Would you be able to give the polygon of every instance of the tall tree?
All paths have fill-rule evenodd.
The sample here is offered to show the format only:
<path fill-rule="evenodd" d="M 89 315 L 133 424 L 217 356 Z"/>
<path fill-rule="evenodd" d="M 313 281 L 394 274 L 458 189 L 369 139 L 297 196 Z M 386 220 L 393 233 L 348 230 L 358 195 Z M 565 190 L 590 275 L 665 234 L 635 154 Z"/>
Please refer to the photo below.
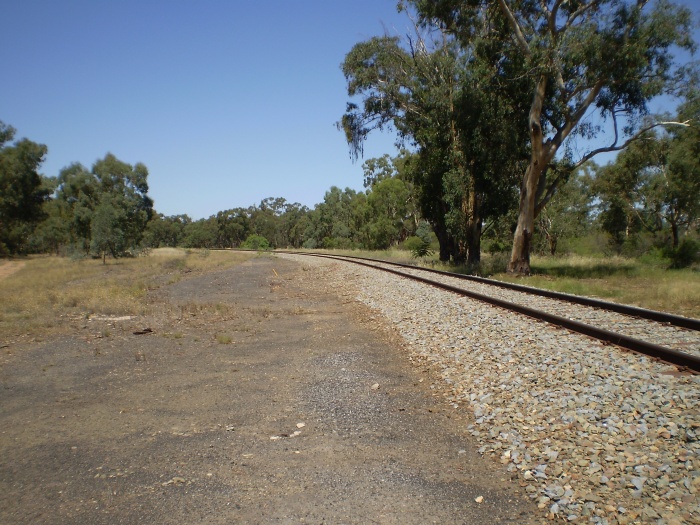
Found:
<path fill-rule="evenodd" d="M 222 248 L 229 248 L 238 247 L 243 243 L 250 233 L 251 229 L 250 222 L 250 216 L 247 209 L 239 208 L 217 212 L 216 219 L 218 230 L 218 245 Z"/>
<path fill-rule="evenodd" d="M 96 161 L 90 171 L 80 164 L 75 163 L 61 170 L 58 179 L 57 199 L 63 202 L 69 220 L 72 239 L 78 249 L 87 254 L 93 249 L 104 255 L 105 249 L 115 256 L 121 256 L 137 249 L 142 241 L 149 221 L 153 215 L 153 202 L 148 195 L 148 171 L 145 165 L 140 162 L 133 166 L 119 160 L 109 152 L 104 158 Z M 99 231 L 93 229 L 99 221 Z"/>
<path fill-rule="evenodd" d="M 431 52 L 427 48 L 431 43 L 420 37 L 415 42 L 409 38 L 406 48 L 402 47 L 399 37 L 376 37 L 356 44 L 346 57 L 342 68 L 348 82 L 348 94 L 352 97 L 359 96 L 363 98 L 362 108 L 350 102 L 341 122 L 354 158 L 362 153 L 363 142 L 371 131 L 393 126 L 401 139 L 417 147 L 423 156 L 423 166 L 430 158 L 453 157 L 458 149 L 458 139 L 454 122 L 455 86 L 458 74 L 457 57 L 449 47 L 440 45 Z M 442 184 L 429 184 L 436 178 L 440 179 L 453 163 L 429 164 L 434 175 L 426 179 L 416 172 L 415 184 L 432 190 L 421 199 L 423 215 L 433 226 L 441 243 L 441 259 L 446 260 L 452 255 L 459 259 L 467 255 L 455 251 L 456 244 L 447 230 L 443 218 L 446 205 L 444 201 Z M 439 148 L 440 154 L 430 155 Z"/>
<path fill-rule="evenodd" d="M 591 114 L 611 123 L 613 137 L 609 144 L 575 158 L 571 148 L 564 152 L 573 170 L 599 153 L 621 149 L 658 122 L 638 127 L 639 120 L 647 113 L 647 101 L 674 85 L 673 45 L 691 49 L 695 46 L 690 37 L 691 17 L 689 10 L 662 0 L 653 3 L 647 0 L 540 0 L 411 0 L 422 17 L 435 17 L 442 21 L 448 30 L 458 36 L 463 47 L 471 46 L 475 32 L 483 23 L 492 8 L 497 7 L 508 22 L 503 34 L 493 33 L 501 41 L 505 36 L 517 45 L 517 52 L 525 59 L 531 85 L 531 99 L 527 127 L 530 139 L 530 160 L 521 179 L 519 213 L 508 271 L 526 274 L 530 271 L 529 257 L 535 218 L 566 176 L 566 170 L 559 170 L 558 176 L 548 172 L 549 168 L 569 138 L 578 134 L 591 138 L 603 129 L 590 120 Z"/>
<path fill-rule="evenodd" d="M 103 159 L 99 160 L 93 165 L 92 172 L 97 180 L 100 193 L 100 207 L 113 207 L 114 213 L 101 212 L 99 217 L 110 217 L 113 231 L 110 237 L 112 255 L 116 257 L 135 250 L 140 246 L 147 225 L 153 214 L 153 201 L 148 195 L 148 171 L 145 165 L 141 163 L 133 165 L 120 161 L 113 154 L 109 153 Z M 106 221 L 100 221 L 103 228 Z"/>
<path fill-rule="evenodd" d="M 650 232 L 666 231 L 670 236 L 672 248 L 677 248 L 681 234 L 696 224 L 700 216 L 700 128 L 696 125 L 686 127 L 674 128 L 667 133 L 648 132 L 618 155 L 615 162 L 599 169 L 595 186 L 601 201 L 601 216 L 603 229 L 610 235 L 613 246 L 621 246 L 631 234 L 642 228 Z M 700 122 L 700 99 L 695 95 L 681 107 L 679 118 Z"/>
<path fill-rule="evenodd" d="M 193 221 L 188 215 L 165 216 L 162 214 L 156 214 L 150 220 L 144 233 L 144 243 L 151 248 L 166 247 L 174 247 L 181 246 L 185 236 L 184 231 L 186 226 Z"/>
<path fill-rule="evenodd" d="M 657 166 L 657 174 L 654 186 L 654 194 L 658 197 L 659 205 L 656 212 L 671 226 L 673 248 L 678 248 L 680 233 L 694 226 L 700 230 L 700 209 L 700 90 L 695 90 L 687 96 L 687 101 L 680 107 L 679 120 L 690 120 L 695 125 L 680 128 L 676 127 L 671 130 L 667 153 Z"/>
<path fill-rule="evenodd" d="M 45 216 L 43 206 L 51 191 L 43 182 L 38 170 L 47 152 L 46 146 L 35 143 L 25 138 L 20 140 L 13 145 L 7 145 L 14 137 L 15 129 L 0 121 L 0 255 L 7 253 L 18 253 L 25 250 L 28 238 L 36 226 Z"/>
<path fill-rule="evenodd" d="M 348 95 L 363 97 L 363 107 L 350 103 L 342 123 L 354 153 L 361 152 L 362 142 L 371 130 L 393 125 L 401 138 L 417 149 L 416 158 L 408 163 L 422 216 L 431 223 L 440 243 L 440 259 L 478 263 L 480 256 L 480 240 L 483 221 L 488 216 L 500 213 L 511 197 L 513 166 L 522 155 L 523 135 L 512 126 L 518 119 L 514 104 L 508 105 L 499 104 L 499 92 L 518 91 L 518 81 L 503 82 L 521 67 L 522 61 L 512 60 L 489 41 L 478 38 L 471 48 L 460 49 L 452 37 L 433 18 L 425 17 L 416 29 L 416 37 L 407 37 L 405 44 L 395 37 L 375 38 L 356 45 L 346 57 L 343 67 L 348 83 Z M 502 57 L 497 65 L 477 58 L 476 48 L 489 57 Z M 480 30 L 479 35 L 490 34 L 492 21 L 487 21 Z"/>
<path fill-rule="evenodd" d="M 125 242 L 125 233 L 121 226 L 124 220 L 123 213 L 125 212 L 108 197 L 102 199 L 95 209 L 91 222 L 91 248 L 92 252 L 102 256 L 103 264 L 106 264 L 106 256 L 108 251 L 115 260 L 123 253 L 123 249 Z"/>
<path fill-rule="evenodd" d="M 99 202 L 100 193 L 96 179 L 84 166 L 78 163 L 74 163 L 60 170 L 58 178 L 58 183 L 56 199 L 59 203 L 58 211 L 68 224 L 70 241 L 74 248 L 86 255 L 90 253 L 91 235 L 91 223 L 94 211 Z"/>

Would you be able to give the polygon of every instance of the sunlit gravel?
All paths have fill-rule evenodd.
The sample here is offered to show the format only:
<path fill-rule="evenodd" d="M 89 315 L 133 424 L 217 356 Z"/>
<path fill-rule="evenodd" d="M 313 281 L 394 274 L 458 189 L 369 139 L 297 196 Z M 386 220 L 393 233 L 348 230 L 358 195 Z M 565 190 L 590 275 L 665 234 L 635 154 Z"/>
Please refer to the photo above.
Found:
<path fill-rule="evenodd" d="M 647 523 L 669 524 L 700 523 L 700 376 L 680 375 L 670 366 L 531 319 L 399 277 L 348 263 L 302 256 L 279 255 L 296 260 L 318 274 L 319 282 L 341 293 L 350 293 L 388 321 L 402 338 L 410 360 L 431 365 L 443 381 L 433 386 L 456 408 L 469 411 L 474 418 L 466 430 L 481 443 L 480 452 L 506 464 L 513 477 L 551 518 L 574 523 L 616 524 Z M 646 322 L 626 322 L 629 332 L 644 340 L 660 331 Z M 619 314 L 607 314 L 613 328 L 621 323 Z M 542 297 L 530 304 L 539 309 Z"/>

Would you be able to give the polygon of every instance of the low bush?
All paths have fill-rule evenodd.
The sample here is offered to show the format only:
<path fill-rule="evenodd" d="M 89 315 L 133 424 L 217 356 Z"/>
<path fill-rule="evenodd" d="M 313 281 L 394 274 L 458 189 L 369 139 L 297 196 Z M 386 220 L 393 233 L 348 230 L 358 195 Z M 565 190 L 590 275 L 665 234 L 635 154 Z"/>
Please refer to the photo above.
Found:
<path fill-rule="evenodd" d="M 684 239 L 676 249 L 667 249 L 664 254 L 670 261 L 669 269 L 677 269 L 688 268 L 695 264 L 700 262 L 700 242 L 690 239 Z"/>
<path fill-rule="evenodd" d="M 251 235 L 242 243 L 241 248 L 245 249 L 256 250 L 269 250 L 270 246 L 269 241 L 264 237 L 259 235 Z"/>

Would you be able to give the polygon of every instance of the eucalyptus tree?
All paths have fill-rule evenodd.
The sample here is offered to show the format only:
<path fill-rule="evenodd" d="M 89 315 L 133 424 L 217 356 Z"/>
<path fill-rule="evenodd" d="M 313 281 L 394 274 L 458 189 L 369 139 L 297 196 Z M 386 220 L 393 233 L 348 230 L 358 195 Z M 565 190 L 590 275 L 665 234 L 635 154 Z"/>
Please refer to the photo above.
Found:
<path fill-rule="evenodd" d="M 308 213 L 304 235 L 304 248 L 351 248 L 359 244 L 362 230 L 366 217 L 366 197 L 364 193 L 359 193 L 349 188 L 343 190 L 333 185 L 325 194 L 323 202 L 317 204 L 313 210 Z"/>
<path fill-rule="evenodd" d="M 280 247 L 286 247 L 301 248 L 304 241 L 304 233 L 308 224 L 308 217 L 309 211 L 308 207 L 299 203 L 286 203 L 283 213 L 278 217 L 278 236 L 280 240 Z"/>
<path fill-rule="evenodd" d="M 397 37 L 378 37 L 355 45 L 342 64 L 348 83 L 348 95 L 363 97 L 362 108 L 351 102 L 341 122 L 354 155 L 362 153 L 362 143 L 370 132 L 390 126 L 397 130 L 400 139 L 416 149 L 415 157 L 406 163 L 422 217 L 432 225 L 440 244 L 440 259 L 478 263 L 480 256 L 480 239 L 484 218 L 504 212 L 513 196 L 515 164 L 523 158 L 523 133 L 519 132 L 517 104 L 501 105 L 499 93 L 517 91 L 519 82 L 504 83 L 503 79 L 520 69 L 520 64 L 501 52 L 490 40 L 478 38 L 471 49 L 464 49 L 439 25 L 425 18 L 413 37 L 409 37 L 403 42 Z M 476 47 L 486 56 L 503 58 L 496 66 L 479 58 Z M 485 23 L 479 32 L 482 36 L 491 32 L 490 24 Z M 508 100 L 518 100 L 515 92 Z"/>
<path fill-rule="evenodd" d="M 667 133 L 648 132 L 618 155 L 615 162 L 599 169 L 595 187 L 601 200 L 601 217 L 604 230 L 609 234 L 614 245 L 621 245 L 629 237 L 629 233 L 643 229 L 652 233 L 664 231 L 669 234 L 672 248 L 678 248 L 681 235 L 690 229 L 697 228 L 700 217 L 700 128 L 696 125 L 686 127 L 674 128 Z M 695 95 L 682 106 L 679 118 L 700 122 L 700 100 Z"/>
<path fill-rule="evenodd" d="M 228 248 L 239 247 L 245 240 L 251 232 L 250 215 L 249 210 L 241 208 L 235 208 L 221 211 L 216 214 L 216 220 L 218 231 L 218 239 L 217 244 L 222 248 Z"/>
<path fill-rule="evenodd" d="M 142 162 L 132 165 L 119 160 L 109 152 L 104 158 L 95 162 L 92 168 L 92 173 L 97 181 L 99 192 L 99 204 L 95 211 L 94 219 L 100 224 L 98 241 L 93 240 L 93 245 L 107 246 L 114 257 L 133 252 L 139 248 L 149 221 L 153 215 L 153 201 L 148 195 L 148 169 Z"/>
<path fill-rule="evenodd" d="M 680 109 L 678 120 L 689 120 L 695 124 L 687 127 L 675 127 L 671 130 L 667 153 L 657 167 L 657 175 L 653 193 L 657 196 L 659 204 L 657 213 L 667 221 L 671 228 L 673 248 L 678 248 L 680 232 L 695 228 L 696 232 L 700 231 L 700 90 L 694 90 Z"/>
<path fill-rule="evenodd" d="M 216 220 L 216 216 L 212 216 L 206 219 L 202 219 L 188 223 L 184 228 L 184 237 L 181 245 L 187 248 L 203 248 L 208 249 L 218 247 L 218 225 Z"/>
<path fill-rule="evenodd" d="M 51 193 L 38 171 L 47 152 L 47 147 L 24 138 L 11 145 L 7 144 L 14 139 L 16 130 L 0 121 L 0 255 L 25 251 L 28 238 L 36 226 L 46 215 L 42 207 Z"/>
<path fill-rule="evenodd" d="M 406 220 L 408 216 L 409 189 L 401 179 L 394 177 L 389 177 L 376 182 L 372 187 L 367 196 L 367 205 L 370 212 L 365 226 L 366 234 L 366 247 L 370 249 L 385 249 L 397 244 L 406 239 L 412 232 L 406 228 Z"/>
<path fill-rule="evenodd" d="M 89 172 L 82 164 L 75 163 L 61 170 L 58 177 L 56 197 L 61 203 L 62 212 L 70 223 L 70 233 L 73 244 L 87 255 L 91 251 L 95 251 L 102 255 L 108 251 L 116 257 L 131 253 L 139 247 L 149 222 L 153 215 L 153 202 L 148 195 L 148 171 L 145 165 L 140 162 L 133 166 L 121 161 L 109 152 L 104 158 L 96 161 Z"/>
<path fill-rule="evenodd" d="M 414 234 L 420 222 L 420 213 L 417 207 L 415 185 L 412 179 L 413 175 L 407 167 L 416 154 L 403 150 L 394 159 L 387 154 L 379 158 L 369 159 L 363 163 L 364 179 L 367 197 L 366 202 L 365 223 L 361 241 L 364 247 L 371 249 L 382 249 L 398 244 Z"/>
<path fill-rule="evenodd" d="M 501 41 L 508 39 L 515 45 L 514 52 L 524 59 L 530 84 L 531 101 L 527 121 L 530 146 L 529 162 L 521 178 L 519 213 L 508 270 L 517 273 L 530 273 L 529 256 L 536 217 L 571 171 L 600 153 L 622 149 L 660 122 L 642 123 L 649 99 L 674 87 L 679 71 L 675 66 L 672 53 L 673 46 L 692 49 L 690 11 L 664 0 L 576 0 L 407 0 L 401 4 L 413 5 L 423 20 L 439 20 L 449 32 L 457 36 L 463 48 L 472 48 L 475 34 L 485 21 L 499 12 L 507 24 L 494 26 L 493 37 Z M 612 136 L 608 144 L 577 156 L 569 140 L 577 135 L 591 139 L 603 131 L 602 121 L 609 125 Z M 548 170 L 557 157 L 569 163 L 569 169 L 552 173 Z"/>
<path fill-rule="evenodd" d="M 92 216 L 99 201 L 99 189 L 95 178 L 82 164 L 74 163 L 59 171 L 56 198 L 60 204 L 59 211 L 65 217 L 68 224 L 70 241 L 73 247 L 87 255 L 90 251 L 91 229 Z"/>
<path fill-rule="evenodd" d="M 185 235 L 185 227 L 193 221 L 188 215 L 165 216 L 162 214 L 157 214 L 152 217 L 147 226 L 144 236 L 144 241 L 147 246 L 152 248 L 165 247 L 177 247 L 182 245 Z"/>
<path fill-rule="evenodd" d="M 356 44 L 347 55 L 342 65 L 342 69 L 348 82 L 348 96 L 353 97 L 358 96 L 363 98 L 362 108 L 353 102 L 348 103 L 346 112 L 339 125 L 345 131 L 347 140 L 351 148 L 351 155 L 355 160 L 362 154 L 364 141 L 371 131 L 391 127 L 396 130 L 401 140 L 417 147 L 421 150 L 442 148 L 441 156 L 452 156 L 456 147 L 456 141 L 453 108 L 456 96 L 457 56 L 446 46 L 440 46 L 439 50 L 429 51 L 425 40 L 419 37 L 416 43 L 410 38 L 405 48 L 398 37 L 383 36 Z M 450 255 L 457 255 L 448 247 L 450 236 L 442 219 L 444 209 L 442 184 L 430 186 L 430 202 L 439 205 L 422 207 L 422 214 L 434 227 L 441 242 L 441 260 L 449 259 Z M 427 186 L 421 178 L 422 173 L 416 172 L 416 186 Z M 441 169 L 436 175 L 441 178 L 446 169 Z M 420 151 L 422 155 L 427 156 L 427 152 Z"/>

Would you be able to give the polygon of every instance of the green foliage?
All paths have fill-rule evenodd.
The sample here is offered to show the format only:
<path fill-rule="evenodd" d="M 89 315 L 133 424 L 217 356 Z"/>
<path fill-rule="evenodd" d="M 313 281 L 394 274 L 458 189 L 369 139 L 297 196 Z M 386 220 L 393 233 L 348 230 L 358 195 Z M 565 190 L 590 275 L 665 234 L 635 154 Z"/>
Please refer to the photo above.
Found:
<path fill-rule="evenodd" d="M 685 239 L 675 248 L 668 248 L 664 251 L 664 255 L 669 259 L 671 263 L 669 267 L 672 269 L 677 269 L 688 268 L 700 262 L 700 242 L 692 239 Z"/>
<path fill-rule="evenodd" d="M 544 206 L 537 219 L 536 225 L 535 252 L 556 255 L 561 242 L 565 240 L 585 236 L 591 228 L 592 209 L 591 176 L 587 165 L 581 170 L 577 170 L 572 173 L 568 181 L 558 187 L 548 204 Z"/>
<path fill-rule="evenodd" d="M 103 258 L 108 251 L 115 259 L 124 253 L 122 249 L 124 245 L 125 233 L 122 229 L 123 217 L 120 217 L 119 210 L 115 205 L 104 198 L 97 206 L 94 212 L 91 222 L 91 252 L 98 254 L 102 254 Z"/>
<path fill-rule="evenodd" d="M 144 235 L 144 245 L 151 248 L 166 247 L 176 247 L 184 245 L 185 233 L 185 228 L 192 223 L 192 219 L 188 215 L 165 216 L 161 214 L 155 214 L 148 223 Z"/>
<path fill-rule="evenodd" d="M 318 204 L 313 211 L 309 213 L 307 225 L 304 234 L 305 244 L 313 240 L 317 247 L 330 248 L 349 248 L 356 244 L 357 239 L 365 223 L 366 201 L 366 196 L 358 193 L 348 187 L 344 190 L 333 186 L 324 194 L 324 201 Z"/>
<path fill-rule="evenodd" d="M 182 242 L 183 247 L 188 248 L 210 248 L 217 247 L 217 242 L 218 228 L 215 218 L 212 217 L 208 219 L 204 219 L 187 224 L 184 229 L 184 238 Z"/>
<path fill-rule="evenodd" d="M 617 156 L 616 161 L 597 170 L 593 188 L 599 201 L 599 219 L 602 229 L 609 235 L 610 245 L 617 254 L 628 252 L 647 238 L 658 244 L 670 242 L 671 248 L 679 248 L 679 238 L 687 232 L 697 230 L 700 210 L 700 132 L 695 125 L 675 127 L 667 133 L 648 132 Z M 680 119 L 688 117 L 695 119 L 699 116 L 697 96 L 688 100 L 681 109 Z"/>
<path fill-rule="evenodd" d="M 434 253 L 431 246 L 430 242 L 420 238 L 421 237 L 413 236 L 406 240 L 404 247 L 410 250 L 413 258 L 417 259 L 431 257 Z"/>
<path fill-rule="evenodd" d="M 345 131 L 353 159 L 361 156 L 363 142 L 371 131 L 391 126 L 398 132 L 400 139 L 416 148 L 416 152 L 404 165 L 406 180 L 412 183 L 416 204 L 423 218 L 431 224 L 440 243 L 440 260 L 478 260 L 480 256 L 480 237 L 483 220 L 502 213 L 514 204 L 516 180 L 514 166 L 524 158 L 525 132 L 513 132 L 513 123 L 527 118 L 510 96 L 504 105 L 502 92 L 511 91 L 526 100 L 518 80 L 505 76 L 520 70 L 520 63 L 502 61 L 502 54 L 496 48 L 483 51 L 498 58 L 500 65 L 495 68 L 486 62 L 476 60 L 475 49 L 483 43 L 480 39 L 469 49 L 461 49 L 454 38 L 446 32 L 444 24 L 424 18 L 421 27 L 416 27 L 416 37 L 402 42 L 398 37 L 378 37 L 356 44 L 347 55 L 342 67 L 347 80 L 349 97 L 361 97 L 362 104 L 348 103 L 347 110 L 338 125 Z M 387 157 L 365 162 L 365 184 L 368 188 L 392 176 Z M 377 225 L 369 231 L 377 232 Z"/>
<path fill-rule="evenodd" d="M 94 232 L 91 241 L 92 247 L 96 244 L 104 246 L 105 242 L 109 242 L 112 255 L 116 257 L 134 253 L 139 249 L 147 225 L 153 214 L 153 202 L 147 194 L 148 190 L 147 178 L 148 171 L 145 165 L 138 163 L 133 166 L 119 160 L 109 152 L 104 159 L 98 161 L 93 165 L 92 172 L 97 180 L 100 192 L 99 205 L 95 210 L 95 218 L 100 220 L 101 231 L 96 242 Z M 110 232 L 103 230 L 109 225 Z"/>
<path fill-rule="evenodd" d="M 162 241 L 153 237 L 158 227 L 153 225 L 148 236 L 149 221 L 153 218 L 153 202 L 148 195 L 148 171 L 145 165 L 138 163 L 132 166 L 119 160 L 109 152 L 104 158 L 96 161 L 90 171 L 77 162 L 61 170 L 58 177 L 55 204 L 50 209 L 52 222 L 61 221 L 66 225 L 68 241 L 78 253 L 102 255 L 108 253 L 115 258 L 135 254 L 141 249 L 144 237 L 148 246 Z"/>
<path fill-rule="evenodd" d="M 520 79 L 529 85 L 529 108 L 515 120 L 529 135 L 529 164 L 522 169 L 521 199 L 509 270 L 529 274 L 529 255 L 536 218 L 566 177 L 566 171 L 550 169 L 563 160 L 572 167 L 582 164 L 600 152 L 618 149 L 620 136 L 633 137 L 647 111 L 647 103 L 651 98 L 674 88 L 683 71 L 675 67 L 672 54 L 674 47 L 693 49 L 690 10 L 665 2 L 637 2 L 633 0 L 587 0 L 572 2 L 545 0 L 541 2 L 476 2 L 461 0 L 403 0 L 400 7 L 414 6 L 421 24 L 429 27 L 438 23 L 457 39 L 460 48 L 472 56 L 472 63 L 496 70 L 506 63 L 505 81 Z M 610 147 L 589 151 L 576 159 L 569 140 L 577 135 L 590 139 L 602 132 L 602 126 L 589 123 L 593 114 L 610 122 L 614 129 Z M 519 90 L 502 92 L 499 102 L 504 107 L 519 106 Z M 557 159 L 562 146 L 564 155 Z"/>
<path fill-rule="evenodd" d="M 250 215 L 247 210 L 240 208 L 228 210 L 218 212 L 216 216 L 217 229 L 218 233 L 217 240 L 217 245 L 222 248 L 239 247 L 250 233 L 251 227 L 251 220 Z"/>
<path fill-rule="evenodd" d="M 263 251 L 270 249 L 270 243 L 266 238 L 256 234 L 254 234 L 249 236 L 241 246 L 242 249 L 259 250 Z"/>
<path fill-rule="evenodd" d="M 27 139 L 22 139 L 10 146 L 6 144 L 14 138 L 16 130 L 0 121 L 0 255 L 22 253 L 27 251 L 29 238 L 36 226 L 45 216 L 43 205 L 51 191 L 45 184 L 38 170 L 47 152 L 46 146 L 35 143 Z"/>
<path fill-rule="evenodd" d="M 510 248 L 509 244 L 497 239 L 495 239 L 488 242 L 486 252 L 493 255 L 498 254 L 506 253 Z"/>
<path fill-rule="evenodd" d="M 411 252 L 418 249 L 426 242 L 420 237 L 414 235 L 407 238 L 402 244 L 402 248 Z"/>

